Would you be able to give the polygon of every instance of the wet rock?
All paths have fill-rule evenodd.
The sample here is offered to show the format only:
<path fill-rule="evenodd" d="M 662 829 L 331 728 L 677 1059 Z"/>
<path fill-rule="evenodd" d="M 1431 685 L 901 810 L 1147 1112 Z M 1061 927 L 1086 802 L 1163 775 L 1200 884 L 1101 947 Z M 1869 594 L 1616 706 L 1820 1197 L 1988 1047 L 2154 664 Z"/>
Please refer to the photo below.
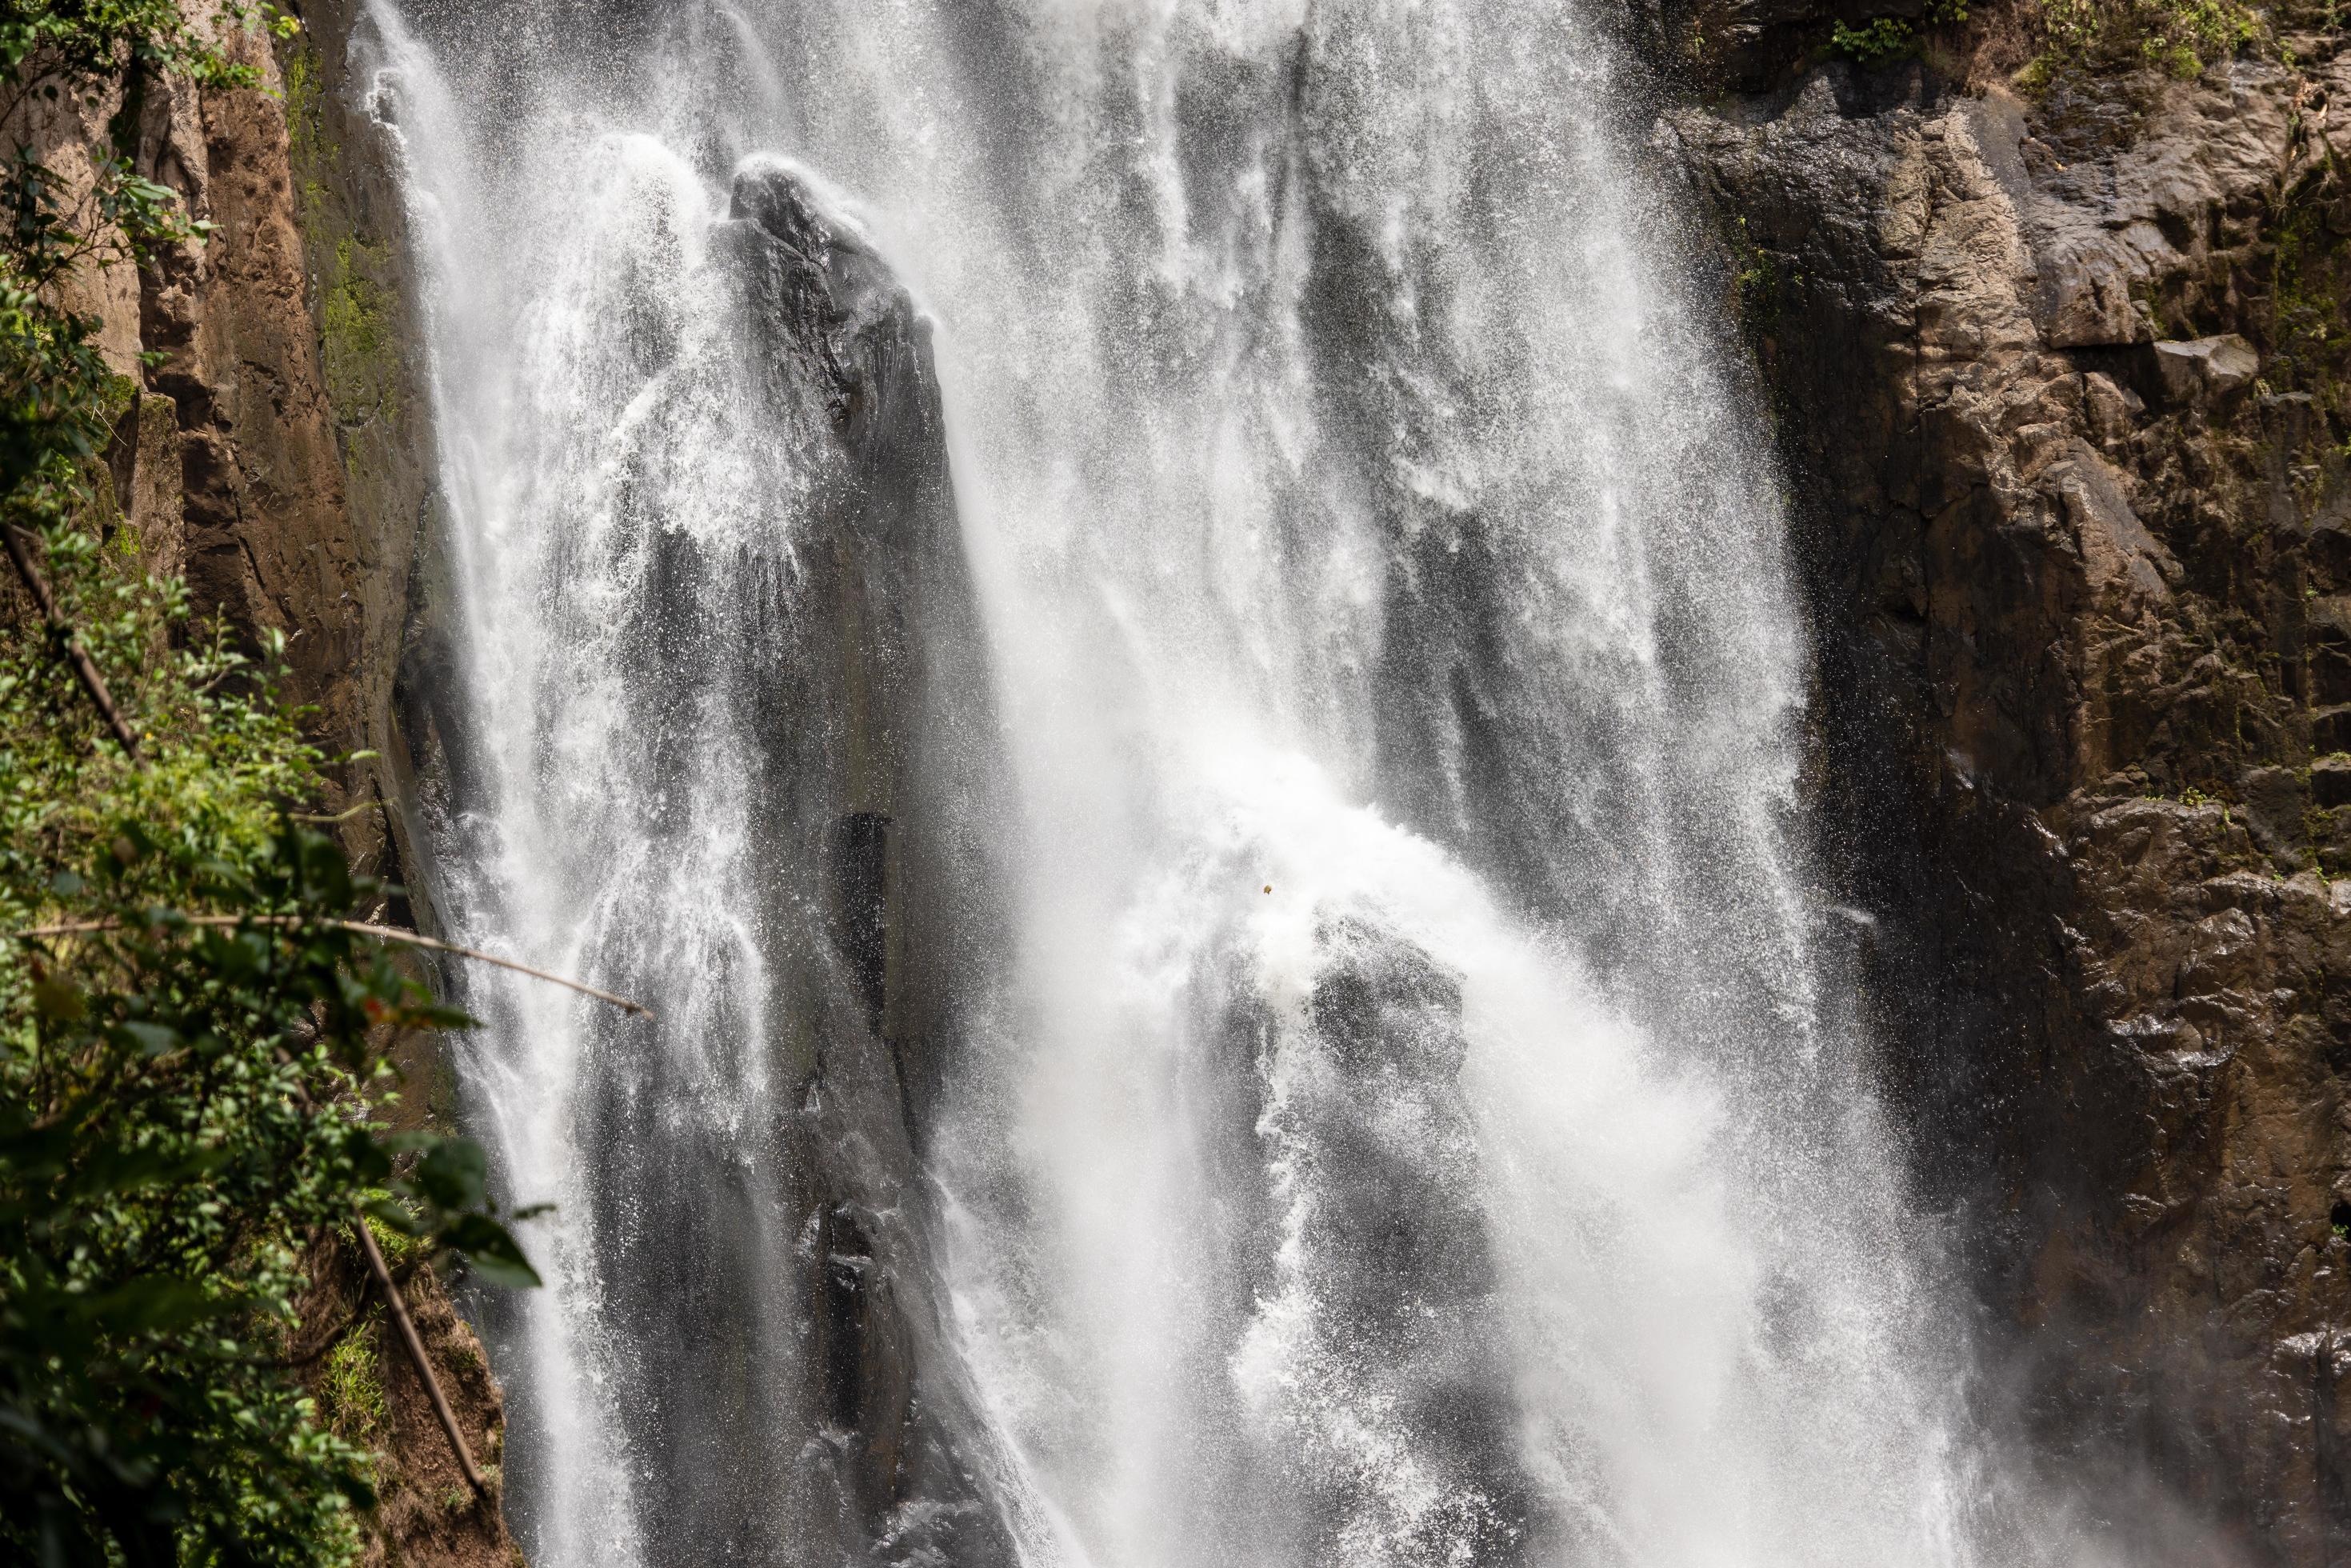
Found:
<path fill-rule="evenodd" d="M 2232 333 L 2186 341 L 2158 341 L 2152 346 L 2166 397 L 2175 402 L 2192 404 L 2209 401 L 2250 383 L 2259 370 L 2259 358 L 2252 344 L 2241 335 Z"/>
<path fill-rule="evenodd" d="M 833 1560 L 1004 1562 L 1010 1545 L 973 1478 L 988 1437 L 949 1370 L 919 1161 L 943 1079 L 994 964 L 975 906 L 987 899 L 991 862 L 979 833 L 994 753 L 993 706 L 947 462 L 943 412 L 926 323 L 875 250 L 789 165 L 758 159 L 742 167 L 710 246 L 738 327 L 724 382 L 759 444 L 745 458 L 783 549 L 748 552 L 666 528 L 628 623 L 632 694 L 652 724 L 682 726 L 655 760 L 696 742 L 694 695 L 739 706 L 761 794 L 747 855 L 764 930 L 829 932 L 829 942 L 764 941 L 768 1029 L 745 1040 L 777 1082 L 754 1101 L 773 1124 L 737 1130 L 693 1119 L 696 1092 L 675 1040 L 615 1040 L 583 1089 L 580 1135 L 601 1152 L 589 1215 L 609 1309 L 632 1353 L 610 1370 L 622 1422 L 639 1451 L 640 1507 L 671 1550 L 694 1560 L 789 1561 L 810 1541 Z M 674 977 L 651 971 L 614 984 L 659 1000 Z"/>
<path fill-rule="evenodd" d="M 2239 779 L 2238 794 L 2245 808 L 2247 824 L 2258 847 L 2275 862 L 2288 871 L 2301 870 L 2305 862 L 2307 830 L 2304 820 L 2312 791 L 2296 770 L 2279 767 L 2249 769 Z"/>
<path fill-rule="evenodd" d="M 2182 1556 L 2182 1532 L 2122 1517 L 2116 1545 L 2134 1562 L 2201 1562 L 2214 1541 L 2253 1560 L 2319 1564 L 2351 1548 L 2351 1449 L 2308 1439 L 2317 1385 L 2273 1358 L 2279 1343 L 2332 1331 L 2346 1259 L 2329 1213 L 2351 1181 L 2348 892 L 2345 771 L 2326 754 L 2351 746 L 2351 479 L 2322 390 L 2349 369 L 2335 329 L 2351 271 L 2333 230 L 2294 218 L 2339 201 L 2344 129 L 2309 107 L 2351 88 L 2351 58 L 2325 51 L 2300 69 L 2240 59 L 2188 84 L 2137 76 L 2083 79 L 2026 104 L 1995 88 L 1968 98 L 1914 72 L 1864 86 L 1830 66 L 1783 95 L 1668 113 L 1662 138 L 1725 220 L 1727 271 L 1777 279 L 1769 298 L 1743 295 L 1744 323 L 1776 394 L 1820 655 L 1830 833 L 1854 903 L 1883 922 L 1870 957 L 1891 1082 L 1929 1192 L 1977 1217 L 1972 1260 L 2030 1429 L 2095 1488 L 2157 1487 L 2216 1532 Z M 2286 288 L 2304 317 L 2273 311 Z"/>
<path fill-rule="evenodd" d="M 1530 1482 L 1517 1457 L 1517 1412 L 1487 1235 L 1475 1129 L 1458 1079 L 1466 1051 L 1460 978 L 1396 932 L 1362 916 L 1326 920 L 1315 939 L 1322 967 L 1307 1002 L 1303 1030 L 1280 1031 L 1267 1061 L 1268 1105 L 1258 1124 L 1273 1182 L 1272 1207 L 1288 1218 L 1257 1332 L 1283 1341 L 1283 1394 L 1266 1413 L 1282 1436 L 1277 1462 L 1290 1474 L 1314 1561 L 1348 1561 L 1352 1543 L 1373 1540 L 1401 1561 L 1510 1563 L 1529 1552 Z M 1392 1445 L 1400 1458 L 1396 1475 L 1364 1474 L 1358 1456 L 1366 1444 Z"/>

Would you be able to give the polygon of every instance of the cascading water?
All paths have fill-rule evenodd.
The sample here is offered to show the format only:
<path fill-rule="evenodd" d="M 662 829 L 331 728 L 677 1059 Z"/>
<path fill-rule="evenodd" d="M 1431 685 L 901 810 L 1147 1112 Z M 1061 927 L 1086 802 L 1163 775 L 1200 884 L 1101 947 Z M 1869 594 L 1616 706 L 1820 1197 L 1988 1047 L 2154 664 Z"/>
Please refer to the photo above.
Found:
<path fill-rule="evenodd" d="M 1639 96 L 1599 6 L 1545 0 L 373 0 L 354 77 L 401 146 L 428 334 L 454 680 L 434 894 L 462 936 L 642 997 L 658 1027 L 529 987 L 486 988 L 465 1089 L 515 1198 L 559 1206 L 535 1235 L 550 1282 L 493 1324 L 514 1407 L 512 1510 L 538 1563 L 977 1560 L 1050 1563 L 1949 1563 L 2000 1560 L 1960 1410 L 1959 1330 L 1940 1317 L 1805 878 L 1796 781 L 1803 664 L 1769 451 L 1634 126 Z M 954 483 L 877 436 L 931 385 L 893 272 L 929 313 Z M 895 371 L 809 372 L 886 339 Z"/>

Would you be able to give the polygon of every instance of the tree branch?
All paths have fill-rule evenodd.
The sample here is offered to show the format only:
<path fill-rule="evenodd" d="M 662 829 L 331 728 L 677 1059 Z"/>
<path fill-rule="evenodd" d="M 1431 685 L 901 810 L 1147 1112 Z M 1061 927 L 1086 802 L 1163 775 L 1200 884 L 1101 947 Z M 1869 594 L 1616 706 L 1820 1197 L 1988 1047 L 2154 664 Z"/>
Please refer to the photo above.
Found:
<path fill-rule="evenodd" d="M 76 627 L 57 608 L 47 584 L 33 561 L 23 533 L 13 524 L 0 523 L 0 537 L 18 575 L 37 605 L 62 657 L 94 706 L 99 709 L 123 751 L 134 763 L 141 758 L 136 737 L 112 700 L 102 677 L 80 641 Z"/>
<path fill-rule="evenodd" d="M 255 915 L 180 915 L 190 925 L 222 928 L 246 925 L 289 927 L 308 924 L 323 925 L 387 942 L 441 952 L 486 963 L 557 984 L 650 1019 L 655 1015 L 642 1004 L 572 979 L 482 951 L 455 945 L 412 932 L 360 922 L 335 919 L 312 922 L 299 916 Z M 11 937 L 25 938 L 95 933 L 123 928 L 123 921 L 110 919 L 69 922 L 24 928 L 5 934 Z"/>

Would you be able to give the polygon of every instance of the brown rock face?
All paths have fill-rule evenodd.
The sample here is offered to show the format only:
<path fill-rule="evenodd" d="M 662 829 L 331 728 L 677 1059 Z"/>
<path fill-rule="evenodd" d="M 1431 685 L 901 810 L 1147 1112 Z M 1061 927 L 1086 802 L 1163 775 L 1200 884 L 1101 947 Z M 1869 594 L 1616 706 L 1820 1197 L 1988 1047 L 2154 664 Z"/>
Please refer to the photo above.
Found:
<path fill-rule="evenodd" d="M 1914 67 L 1870 77 L 1832 65 L 1780 96 L 1666 115 L 1658 134 L 1725 217 L 1737 301 L 1774 395 L 1802 512 L 1804 586 L 1817 631 L 1829 804 L 1855 899 L 1882 917 L 1869 967 L 1881 1030 L 1930 1196 L 1958 1208 L 2012 1366 L 2019 1409 L 2062 1480 L 2146 1482 L 2212 1521 L 2190 1556 L 2320 1563 L 2351 1545 L 2351 1411 L 2337 1413 L 2351 1307 L 2351 506 L 2340 395 L 2346 202 L 2327 104 L 2351 88 L 2351 60 L 2300 39 L 2301 69 L 2245 59 L 2184 84 L 2148 78 L 2062 83 L 2041 100 L 1946 92 Z M 2179 1553 L 2184 1537 L 2147 1523 L 2147 1561 Z"/>
<path fill-rule="evenodd" d="M 117 430 L 115 489 L 157 566 L 185 575 L 198 617 L 218 614 L 249 642 L 273 631 L 286 637 L 292 701 L 316 709 L 309 723 L 343 805 L 400 799 L 392 766 L 390 692 L 405 626 L 423 509 L 425 454 L 413 423 L 403 303 L 393 275 L 398 205 L 383 191 L 385 162 L 367 123 L 346 114 L 340 73 L 347 20 L 337 6 L 313 6 L 308 30 L 277 58 L 258 33 L 230 34 L 228 50 L 263 73 L 256 89 L 202 92 L 184 85 L 152 86 L 142 96 L 136 154 L 140 168 L 182 193 L 193 215 L 219 225 L 206 245 L 168 252 L 138 278 L 133 347 L 163 355 Z M 342 832 L 360 869 L 396 873 L 400 863 L 382 813 L 359 812 Z M 381 755 L 349 764 L 340 758 L 366 749 Z"/>
<path fill-rule="evenodd" d="M 167 255 L 142 277 L 140 331 L 144 347 L 165 357 L 147 372 L 148 389 L 176 404 L 182 476 L 183 568 L 198 615 L 219 612 L 247 635 L 272 629 L 286 634 L 299 699 L 319 705 L 321 735 L 357 733 L 353 693 L 345 676 L 358 658 L 355 619 L 344 611 L 360 585 L 363 561 L 344 514 L 341 476 L 323 388 L 295 215 L 285 122 L 275 99 L 276 67 L 258 39 L 236 34 L 232 50 L 263 66 L 270 89 L 204 93 L 179 85 L 152 94 L 142 126 L 141 161 L 183 192 L 193 214 L 221 225 L 210 244 Z"/>

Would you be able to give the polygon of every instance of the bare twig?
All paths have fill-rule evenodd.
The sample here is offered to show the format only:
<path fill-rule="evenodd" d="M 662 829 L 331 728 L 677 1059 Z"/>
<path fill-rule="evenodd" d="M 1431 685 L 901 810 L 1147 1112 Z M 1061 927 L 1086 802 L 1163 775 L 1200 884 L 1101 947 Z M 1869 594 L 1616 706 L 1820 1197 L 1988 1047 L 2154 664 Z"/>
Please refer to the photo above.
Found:
<path fill-rule="evenodd" d="M 290 814 L 295 821 L 319 825 L 335 825 L 352 819 L 371 810 L 381 808 L 385 803 L 379 798 L 363 800 L 340 812 L 330 815 L 295 812 Z"/>
<path fill-rule="evenodd" d="M 413 933 L 366 923 L 337 919 L 314 922 L 383 941 L 437 951 L 483 962 L 562 986 L 651 1020 L 654 1014 L 643 1005 L 580 982 L 487 953 Z M 189 924 L 212 927 L 231 927 L 243 925 L 287 927 L 313 923 L 293 915 L 199 915 L 180 916 Z M 6 935 L 19 938 L 85 934 L 122 928 L 122 921 L 111 919 L 68 922 L 20 929 Z"/>
<path fill-rule="evenodd" d="M 492 1501 L 488 1483 L 476 1465 L 381 1250 L 362 1213 L 355 1217 L 354 1228 L 371 1270 L 386 1300 L 391 1315 L 453 1450 L 465 1480 L 483 1502 Z"/>
<path fill-rule="evenodd" d="M 136 737 L 115 705 L 98 669 L 82 644 L 74 624 L 57 609 L 47 583 L 34 563 L 24 535 L 14 524 L 0 523 L 0 537 L 18 575 L 37 607 L 62 657 L 94 706 L 99 709 L 125 754 L 136 762 L 141 755 Z"/>

